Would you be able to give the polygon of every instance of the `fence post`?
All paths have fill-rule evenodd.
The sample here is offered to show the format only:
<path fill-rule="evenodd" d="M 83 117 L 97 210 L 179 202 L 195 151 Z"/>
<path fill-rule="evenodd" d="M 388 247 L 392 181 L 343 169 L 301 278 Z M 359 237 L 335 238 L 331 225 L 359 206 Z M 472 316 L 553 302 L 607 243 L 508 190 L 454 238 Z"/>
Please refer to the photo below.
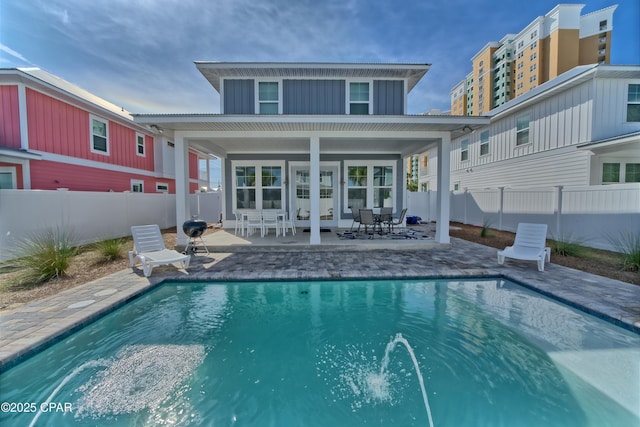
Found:
<path fill-rule="evenodd" d="M 503 221 L 504 199 L 504 191 L 505 187 L 499 187 L 499 198 L 498 205 L 499 203 L 498 210 L 498 230 L 503 230 Z"/>
<path fill-rule="evenodd" d="M 468 214 L 467 216 L 468 210 L 467 206 L 468 192 L 468 187 L 465 187 L 464 190 L 464 219 L 463 223 L 466 224 L 468 224 Z"/>
<path fill-rule="evenodd" d="M 563 186 L 561 185 L 556 187 L 557 188 L 556 207 L 555 216 L 556 214 L 556 238 L 560 238 L 562 234 L 562 223 L 561 219 L 562 215 L 563 195 Z"/>

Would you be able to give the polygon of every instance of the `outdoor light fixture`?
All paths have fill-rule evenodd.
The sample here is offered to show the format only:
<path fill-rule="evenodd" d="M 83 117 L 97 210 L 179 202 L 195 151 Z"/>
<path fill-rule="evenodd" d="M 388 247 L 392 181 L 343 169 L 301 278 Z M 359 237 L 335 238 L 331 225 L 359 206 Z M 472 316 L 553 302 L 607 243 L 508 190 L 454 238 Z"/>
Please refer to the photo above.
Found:
<path fill-rule="evenodd" d="M 161 134 L 163 133 L 163 129 L 162 129 L 158 126 L 154 124 L 153 124 L 149 126 L 151 127 L 150 128 L 155 130 L 156 132 Z"/>
<path fill-rule="evenodd" d="M 473 130 L 471 126 L 467 125 L 465 125 L 462 129 L 463 133 L 472 132 Z"/>

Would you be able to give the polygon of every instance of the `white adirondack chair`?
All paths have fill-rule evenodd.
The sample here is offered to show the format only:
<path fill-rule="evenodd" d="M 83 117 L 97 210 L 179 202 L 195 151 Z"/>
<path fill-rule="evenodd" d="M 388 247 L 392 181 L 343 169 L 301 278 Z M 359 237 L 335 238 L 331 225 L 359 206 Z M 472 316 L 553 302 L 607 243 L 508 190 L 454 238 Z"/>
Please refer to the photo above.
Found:
<path fill-rule="evenodd" d="M 143 272 L 146 278 L 150 276 L 154 266 L 159 265 L 178 263 L 185 269 L 189 266 L 191 256 L 183 254 L 165 247 L 163 238 L 158 225 L 143 225 L 141 226 L 132 226 L 131 229 L 134 242 L 134 250 L 129 252 L 130 267 L 134 267 L 138 261 L 142 264 Z"/>
<path fill-rule="evenodd" d="M 544 271 L 544 266 L 545 260 L 550 263 L 550 248 L 545 246 L 546 244 L 547 224 L 519 223 L 517 228 L 514 245 L 506 247 L 504 250 L 498 250 L 497 254 L 498 264 L 503 265 L 505 258 L 510 258 L 524 260 L 536 260 L 539 271 Z"/>

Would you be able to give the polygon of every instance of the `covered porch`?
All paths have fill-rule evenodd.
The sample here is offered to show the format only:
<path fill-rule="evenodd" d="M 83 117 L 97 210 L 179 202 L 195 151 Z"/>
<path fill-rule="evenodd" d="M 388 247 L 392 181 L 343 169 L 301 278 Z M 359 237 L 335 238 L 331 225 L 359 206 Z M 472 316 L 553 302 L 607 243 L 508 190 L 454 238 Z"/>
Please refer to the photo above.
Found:
<path fill-rule="evenodd" d="M 188 200 L 188 152 L 190 148 L 219 157 L 222 161 L 223 221 L 226 227 L 235 220 L 235 212 L 241 209 L 275 209 L 284 212 L 296 221 L 297 226 L 308 230 L 304 238 L 310 246 L 321 245 L 328 235 L 321 230 L 349 228 L 353 221 L 351 208 L 370 208 L 391 207 L 396 217 L 406 205 L 406 157 L 434 148 L 438 150 L 437 162 L 438 188 L 437 211 L 433 217 L 448 219 L 437 223 L 434 239 L 436 243 L 449 243 L 449 210 L 450 142 L 460 133 L 488 123 L 488 119 L 483 117 L 431 116 L 382 116 L 200 115 L 138 115 L 136 121 L 162 130 L 165 137 L 171 138 L 175 149 L 176 195 L 176 215 L 178 227 L 178 246 L 187 244 L 187 236 L 182 233 L 180 225 L 191 216 Z"/>

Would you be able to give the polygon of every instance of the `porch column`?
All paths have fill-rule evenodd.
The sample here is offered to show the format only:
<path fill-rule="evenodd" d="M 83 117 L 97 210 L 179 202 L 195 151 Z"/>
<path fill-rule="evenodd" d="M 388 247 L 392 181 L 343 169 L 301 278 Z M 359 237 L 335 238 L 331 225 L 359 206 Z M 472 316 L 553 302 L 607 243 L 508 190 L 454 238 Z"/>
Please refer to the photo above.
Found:
<path fill-rule="evenodd" d="M 176 218 L 177 234 L 176 245 L 181 246 L 186 246 L 188 242 L 188 238 L 184 233 L 182 229 L 182 224 L 190 218 L 189 191 L 189 158 L 188 145 L 180 133 L 176 133 L 174 138 L 175 152 L 175 173 L 176 195 Z"/>
<path fill-rule="evenodd" d="M 438 145 L 437 172 L 437 211 L 438 215 L 437 219 L 435 240 L 439 243 L 450 243 L 449 231 L 450 211 L 450 153 L 451 137 L 450 133 L 446 133 L 442 137 Z"/>
<path fill-rule="evenodd" d="M 320 142 L 318 136 L 312 136 L 310 139 L 310 167 L 309 171 L 310 175 L 310 192 L 309 196 L 310 200 L 310 239 L 309 243 L 312 245 L 317 245 L 321 243 L 320 232 Z"/>

